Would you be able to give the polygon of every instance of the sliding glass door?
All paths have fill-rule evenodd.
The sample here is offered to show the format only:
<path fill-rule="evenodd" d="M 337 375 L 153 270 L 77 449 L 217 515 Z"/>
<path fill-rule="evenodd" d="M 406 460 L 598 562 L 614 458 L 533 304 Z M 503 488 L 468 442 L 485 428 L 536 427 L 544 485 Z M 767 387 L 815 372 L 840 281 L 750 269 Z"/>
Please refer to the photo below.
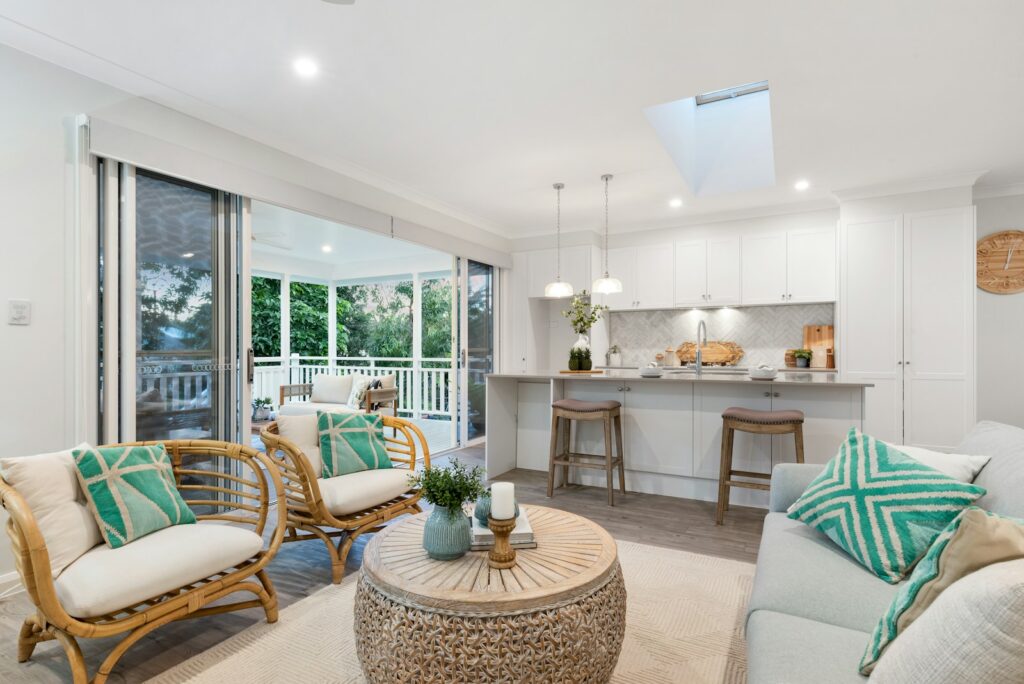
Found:
<path fill-rule="evenodd" d="M 466 445 L 485 437 L 486 399 L 486 375 L 494 371 L 495 341 L 494 288 L 495 284 L 494 267 L 462 257 L 459 261 L 460 291 L 460 412 L 460 445 Z"/>
<path fill-rule="evenodd" d="M 245 204 L 240 197 L 114 162 L 104 162 L 105 199 L 117 198 L 118 207 L 104 206 L 105 222 L 102 247 L 103 315 L 103 441 L 194 439 L 243 440 L 248 430 L 247 322 L 243 318 L 248 290 L 247 245 L 243 243 Z M 109 192 L 115 183 L 118 193 Z"/>

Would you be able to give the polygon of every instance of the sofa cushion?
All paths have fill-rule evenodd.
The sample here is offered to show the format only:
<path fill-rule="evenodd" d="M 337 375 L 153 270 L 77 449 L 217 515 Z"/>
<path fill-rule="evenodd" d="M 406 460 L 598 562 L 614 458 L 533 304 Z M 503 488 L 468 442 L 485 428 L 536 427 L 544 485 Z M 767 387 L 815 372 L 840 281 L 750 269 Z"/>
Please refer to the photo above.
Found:
<path fill-rule="evenodd" d="M 352 387 L 352 375 L 325 374 L 316 375 L 313 379 L 310 400 L 314 402 L 322 403 L 343 404 L 347 403 Z"/>
<path fill-rule="evenodd" d="M 409 481 L 411 471 L 405 468 L 392 468 L 379 470 L 368 470 L 319 480 L 319 486 L 325 507 L 334 515 L 348 515 L 384 503 L 413 489 Z"/>
<path fill-rule="evenodd" d="M 767 610 L 758 610 L 750 616 L 747 628 L 747 684 L 863 684 L 869 680 L 858 674 L 857 665 L 868 635 L 862 632 Z"/>
<path fill-rule="evenodd" d="M 869 674 L 886 649 L 946 591 L 960 579 L 989 565 L 1024 558 L 1024 521 L 1003 517 L 976 507 L 970 507 L 954 520 L 942 533 L 905 583 L 901 585 L 890 607 L 882 617 L 872 634 L 861 663 L 861 673 Z"/>
<path fill-rule="evenodd" d="M 957 453 L 988 455 L 991 459 L 978 475 L 974 482 L 987 490 L 987 494 L 976 502 L 978 506 L 1002 515 L 1017 518 L 1024 518 L 1024 473 L 1024 429 L 995 422 L 984 421 L 977 424 L 956 449 Z"/>
<path fill-rule="evenodd" d="M 279 415 L 277 419 L 278 432 L 279 436 L 293 443 L 304 455 L 312 471 L 314 478 L 318 478 L 322 475 L 323 463 L 320 455 L 319 438 L 319 433 L 317 425 L 317 413 L 310 414 L 288 415 Z"/>
<path fill-rule="evenodd" d="M 197 524 L 167 527 L 119 548 L 98 545 L 69 565 L 55 580 L 56 592 L 65 610 L 74 617 L 84 618 L 100 616 L 138 603 L 232 567 L 255 555 L 264 546 L 261 537 L 249 529 L 211 522 L 202 522 Z"/>
<path fill-rule="evenodd" d="M 296 401 L 285 404 L 281 408 L 277 413 L 278 416 L 314 415 L 319 411 L 342 413 L 359 413 L 360 409 L 353 409 L 344 404 L 339 404 L 319 402 Z"/>
<path fill-rule="evenodd" d="M 379 414 L 317 412 L 320 452 L 323 463 L 323 477 L 330 477 L 343 475 L 365 470 L 392 468 L 383 431 L 383 420 Z"/>
<path fill-rule="evenodd" d="M 890 604 L 898 588 L 885 583 L 855 561 L 823 535 L 810 527 L 789 519 L 783 513 L 769 513 L 765 519 L 752 593 L 748 609 L 750 613 L 765 609 L 799 616 L 869 633 Z M 857 663 L 866 643 L 865 637 Z"/>
<path fill-rule="evenodd" d="M 72 449 L 63 451 L 29 456 L 0 459 L 0 466 L 4 478 L 24 499 L 35 519 L 46 544 L 53 576 L 57 576 L 64 568 L 91 548 L 103 542 L 100 532 L 78 480 Z M 75 449 L 84 449 L 90 446 L 83 443 Z"/>
<path fill-rule="evenodd" d="M 365 407 L 365 401 L 366 393 L 373 382 L 375 378 L 359 374 L 352 374 L 351 390 L 346 402 L 349 408 L 358 410 Z"/>
<path fill-rule="evenodd" d="M 196 523 L 196 517 L 179 492 L 176 485 L 171 460 L 162 444 L 146 446 L 89 447 L 73 451 L 79 481 L 89 501 L 104 540 L 112 548 L 121 547 L 155 531 L 171 526 Z"/>
<path fill-rule="evenodd" d="M 982 487 L 958 481 L 941 472 L 889 447 L 883 442 L 852 428 L 839 451 L 791 509 L 790 516 L 820 530 L 841 548 L 880 577 L 891 583 L 900 581 L 925 553 L 942 530 L 965 508 L 986 492 Z"/>
<path fill-rule="evenodd" d="M 925 682 L 932 684 L 982 683 L 987 684 L 1018 684 L 1024 681 L 1024 559 L 987 566 L 954 583 L 886 650 L 874 669 L 870 681 L 879 684 L 902 684 L 908 682 Z"/>
<path fill-rule="evenodd" d="M 938 452 L 920 447 L 885 443 L 889 447 L 909 456 L 915 460 L 938 470 L 953 478 L 962 482 L 973 482 L 981 470 L 990 460 L 990 456 Z"/>

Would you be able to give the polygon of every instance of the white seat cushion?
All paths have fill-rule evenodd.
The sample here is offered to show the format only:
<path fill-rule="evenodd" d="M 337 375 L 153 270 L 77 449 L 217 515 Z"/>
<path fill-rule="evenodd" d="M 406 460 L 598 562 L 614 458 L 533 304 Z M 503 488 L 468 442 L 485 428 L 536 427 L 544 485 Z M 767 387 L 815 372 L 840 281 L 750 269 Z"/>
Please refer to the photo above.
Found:
<path fill-rule="evenodd" d="M 410 490 L 409 476 L 413 473 L 406 468 L 387 468 L 361 471 L 318 481 L 325 506 L 333 515 L 348 515 L 384 503 Z"/>
<path fill-rule="evenodd" d="M 319 374 L 313 378 L 311 394 L 310 398 L 312 402 L 345 404 L 348 400 L 352 386 L 352 375 Z"/>
<path fill-rule="evenodd" d="M 287 415 L 278 415 L 277 422 L 279 436 L 295 444 L 306 458 L 313 471 L 314 477 L 318 477 L 322 474 L 323 464 L 319 446 L 318 418 L 315 412 L 314 413 Z"/>
<path fill-rule="evenodd" d="M 95 546 L 67 567 L 55 580 L 56 592 L 65 610 L 74 617 L 85 618 L 105 615 L 199 580 L 234 566 L 255 555 L 264 546 L 261 537 L 251 530 L 211 521 L 185 525 L 176 525 L 154 532 L 117 549 L 102 545 Z"/>
<path fill-rule="evenodd" d="M 55 577 L 67 566 L 102 540 L 99 529 L 78 481 L 77 471 L 72 454 L 70 450 L 24 457 L 0 459 L 4 478 L 24 498 L 38 525 L 47 546 L 52 572 Z M 84 443 L 74 448 L 87 450 L 90 446 Z"/>
<path fill-rule="evenodd" d="M 290 402 L 282 406 L 277 416 L 311 415 L 315 415 L 317 411 L 344 413 L 351 413 L 360 412 L 360 409 L 355 409 L 350 407 L 344 403 L 340 404 L 319 402 L 311 402 L 300 401 L 296 402 Z"/>

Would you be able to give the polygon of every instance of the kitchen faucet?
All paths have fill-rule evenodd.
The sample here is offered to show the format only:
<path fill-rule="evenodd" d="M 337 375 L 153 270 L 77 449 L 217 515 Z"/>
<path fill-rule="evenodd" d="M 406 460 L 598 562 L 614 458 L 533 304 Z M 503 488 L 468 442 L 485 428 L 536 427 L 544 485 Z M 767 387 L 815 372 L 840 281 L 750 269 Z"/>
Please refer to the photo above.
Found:
<path fill-rule="evenodd" d="M 697 332 L 696 353 L 696 374 L 699 378 L 702 373 L 702 348 L 707 342 L 707 334 L 706 325 L 704 320 L 700 320 L 698 326 Z"/>

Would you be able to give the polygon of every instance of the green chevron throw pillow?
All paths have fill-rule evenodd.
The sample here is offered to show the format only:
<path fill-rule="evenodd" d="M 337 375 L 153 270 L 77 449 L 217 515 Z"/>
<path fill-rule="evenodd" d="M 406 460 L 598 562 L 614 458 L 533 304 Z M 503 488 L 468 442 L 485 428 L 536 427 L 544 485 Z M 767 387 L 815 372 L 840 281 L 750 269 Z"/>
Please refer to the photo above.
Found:
<path fill-rule="evenodd" d="M 887 582 L 899 582 L 929 548 L 945 527 L 966 507 L 987 492 L 984 488 L 956 480 L 852 428 L 837 454 L 791 508 L 789 516 L 821 531 L 856 560 Z"/>
<path fill-rule="evenodd" d="M 323 477 L 328 478 L 365 470 L 391 468 L 392 463 L 387 452 L 386 443 L 383 433 L 383 420 L 379 414 L 351 413 L 344 412 L 332 413 L 320 411 L 318 415 L 319 444 L 323 465 Z"/>
<path fill-rule="evenodd" d="M 906 582 L 900 588 L 889 607 L 873 631 L 860 665 L 860 674 L 869 675 L 887 647 L 935 602 L 939 595 L 960 579 L 989 565 L 1024 558 L 1024 521 L 997 515 L 972 505 L 958 515 L 941 533 Z"/>
<path fill-rule="evenodd" d="M 171 461 L 163 445 L 137 446 L 94 448 L 73 451 L 78 478 L 105 541 L 111 548 L 118 548 L 148 534 L 173 525 L 196 523 L 196 517 L 180 495 L 175 483 Z"/>

